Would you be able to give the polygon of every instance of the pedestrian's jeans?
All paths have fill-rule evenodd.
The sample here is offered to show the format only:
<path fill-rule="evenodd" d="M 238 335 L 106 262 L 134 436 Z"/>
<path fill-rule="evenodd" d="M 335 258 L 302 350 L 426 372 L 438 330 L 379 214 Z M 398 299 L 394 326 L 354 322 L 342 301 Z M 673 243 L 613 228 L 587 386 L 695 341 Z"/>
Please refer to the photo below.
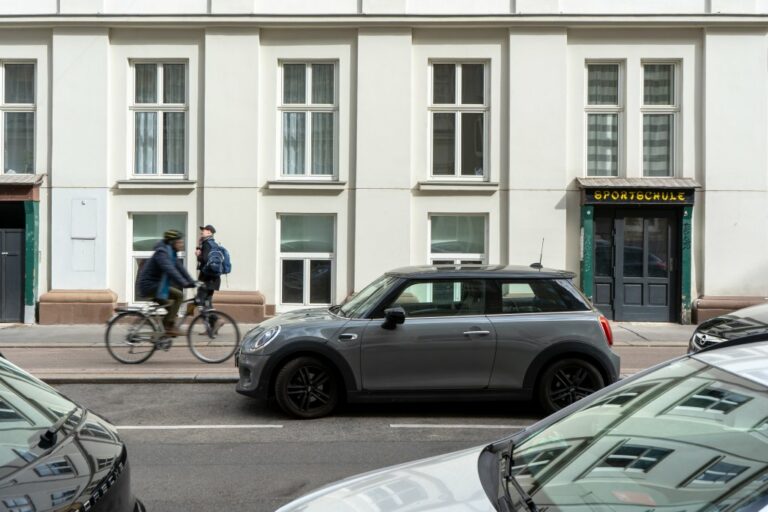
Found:
<path fill-rule="evenodd" d="M 214 292 L 213 286 L 208 282 L 204 281 L 202 286 L 197 289 L 196 303 L 208 309 L 212 309 L 212 299 Z"/>
<path fill-rule="evenodd" d="M 161 299 L 156 297 L 153 299 L 168 311 L 164 318 L 163 324 L 166 329 L 174 327 L 176 318 L 177 318 L 181 303 L 183 300 L 183 291 L 174 287 L 170 287 L 168 299 Z"/>

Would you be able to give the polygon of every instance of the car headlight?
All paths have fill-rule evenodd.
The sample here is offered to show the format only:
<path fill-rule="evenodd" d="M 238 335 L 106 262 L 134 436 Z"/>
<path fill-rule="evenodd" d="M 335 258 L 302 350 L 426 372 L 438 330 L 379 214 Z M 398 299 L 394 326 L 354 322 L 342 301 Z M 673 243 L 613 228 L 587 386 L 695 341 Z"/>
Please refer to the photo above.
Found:
<path fill-rule="evenodd" d="M 278 325 L 269 328 L 260 332 L 256 332 L 251 337 L 247 337 L 243 343 L 242 350 L 245 353 L 253 353 L 263 348 L 276 338 L 280 332 L 280 326 Z"/>

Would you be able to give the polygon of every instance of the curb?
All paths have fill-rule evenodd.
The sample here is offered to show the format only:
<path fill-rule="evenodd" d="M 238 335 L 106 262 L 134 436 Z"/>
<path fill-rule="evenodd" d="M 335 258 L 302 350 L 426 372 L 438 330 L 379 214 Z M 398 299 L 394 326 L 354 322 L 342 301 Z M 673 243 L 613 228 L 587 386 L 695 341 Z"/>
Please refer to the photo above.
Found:
<path fill-rule="evenodd" d="M 124 376 L 114 375 L 93 375 L 65 376 L 41 373 L 29 371 L 39 379 L 49 384 L 159 384 L 163 383 L 174 384 L 188 383 L 189 384 L 212 383 L 235 383 L 239 380 L 237 376 L 221 375 L 201 375 L 179 376 L 135 375 L 128 375 Z"/>

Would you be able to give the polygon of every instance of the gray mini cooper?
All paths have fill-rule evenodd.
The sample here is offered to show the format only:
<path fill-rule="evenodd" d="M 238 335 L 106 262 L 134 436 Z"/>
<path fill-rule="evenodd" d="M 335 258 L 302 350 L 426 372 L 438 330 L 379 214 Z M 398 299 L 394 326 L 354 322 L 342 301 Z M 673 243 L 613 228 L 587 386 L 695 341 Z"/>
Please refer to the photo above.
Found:
<path fill-rule="evenodd" d="M 619 379 L 619 357 L 611 350 L 612 336 L 609 324 L 572 283 L 572 272 L 507 266 L 423 266 L 397 269 L 380 277 L 342 305 L 293 311 L 266 320 L 245 335 L 235 359 L 239 369 L 238 393 L 261 398 L 274 398 L 283 411 L 298 418 L 317 418 L 331 413 L 340 402 L 424 400 L 536 399 L 547 412 L 558 410 Z"/>

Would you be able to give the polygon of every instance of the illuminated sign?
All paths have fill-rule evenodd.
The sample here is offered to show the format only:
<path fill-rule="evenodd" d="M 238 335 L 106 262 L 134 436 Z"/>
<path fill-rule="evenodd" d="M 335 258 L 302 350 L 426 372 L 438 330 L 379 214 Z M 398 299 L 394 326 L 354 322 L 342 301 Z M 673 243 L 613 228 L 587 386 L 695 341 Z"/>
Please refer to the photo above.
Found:
<path fill-rule="evenodd" d="M 689 205 L 694 203 L 694 191 L 691 189 L 584 189 L 584 204 L 627 204 L 638 205 L 640 204 Z"/>

